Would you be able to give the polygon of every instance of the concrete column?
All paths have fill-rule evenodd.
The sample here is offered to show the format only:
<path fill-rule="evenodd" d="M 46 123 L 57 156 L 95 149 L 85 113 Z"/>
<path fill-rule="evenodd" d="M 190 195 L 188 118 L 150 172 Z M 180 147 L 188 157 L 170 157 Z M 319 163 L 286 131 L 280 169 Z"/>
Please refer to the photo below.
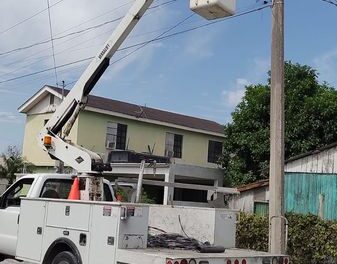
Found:
<path fill-rule="evenodd" d="M 166 205 L 170 205 L 173 200 L 174 193 L 174 189 L 175 188 L 166 186 L 164 187 L 164 191 L 163 204 Z M 172 169 L 173 168 L 170 168 L 168 173 L 165 173 L 165 182 L 172 183 L 176 182 L 175 181 L 175 175 Z"/>
<path fill-rule="evenodd" d="M 324 219 L 324 202 L 325 198 L 324 194 L 319 194 L 319 201 L 318 216 L 322 219 Z"/>

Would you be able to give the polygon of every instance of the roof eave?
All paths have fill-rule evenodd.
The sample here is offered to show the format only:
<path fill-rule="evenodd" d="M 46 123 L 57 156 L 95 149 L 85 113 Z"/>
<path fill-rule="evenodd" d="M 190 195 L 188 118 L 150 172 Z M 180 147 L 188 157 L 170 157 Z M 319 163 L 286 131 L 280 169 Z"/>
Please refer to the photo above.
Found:
<path fill-rule="evenodd" d="M 27 113 L 36 103 L 38 101 L 45 95 L 43 94 L 49 93 L 61 98 L 61 96 L 58 92 L 51 88 L 47 85 L 45 85 L 31 97 L 24 102 L 20 107 L 19 105 L 18 111 L 21 113 Z"/>
<path fill-rule="evenodd" d="M 109 115 L 123 117 L 121 118 L 126 118 L 132 120 L 140 121 L 158 125 L 175 128 L 188 131 L 195 132 L 203 134 L 211 135 L 212 136 L 224 138 L 225 136 L 226 135 L 220 133 L 211 131 L 198 129 L 185 126 L 178 125 L 166 122 L 154 120 L 155 119 L 138 118 L 134 116 L 125 114 L 101 109 L 90 106 L 86 106 L 85 110 L 97 113 Z"/>

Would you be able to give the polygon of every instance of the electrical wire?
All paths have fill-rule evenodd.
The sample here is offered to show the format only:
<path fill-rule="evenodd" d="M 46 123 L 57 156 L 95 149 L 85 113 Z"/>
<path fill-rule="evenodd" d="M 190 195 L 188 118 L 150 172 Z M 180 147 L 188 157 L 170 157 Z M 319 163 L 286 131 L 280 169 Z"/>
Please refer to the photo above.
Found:
<path fill-rule="evenodd" d="M 321 0 L 327 3 L 331 4 L 335 6 L 337 6 L 337 1 L 327 0 Z"/>
<path fill-rule="evenodd" d="M 113 19 L 97 25 L 89 27 L 86 28 L 78 31 L 72 32 L 62 36 L 53 38 L 53 40 L 60 40 L 68 37 L 71 36 L 87 32 L 104 26 L 115 22 L 120 20 L 124 17 L 118 17 L 120 18 Z M 50 40 L 51 39 L 35 43 L 25 46 L 17 48 L 0 53 L 0 56 L 2 56 L 10 54 L 15 52 L 24 50 L 28 49 L 45 44 L 46 44 L 52 41 Z"/>
<path fill-rule="evenodd" d="M 28 67 L 44 60 L 50 57 L 50 55 L 46 55 L 48 56 L 44 56 L 36 58 L 33 62 L 14 69 L 11 71 L 1 75 L 0 78 L 1 78 L 8 75 L 21 69 L 24 69 Z M 111 30 L 105 32 L 104 33 L 89 39 L 79 44 L 76 44 L 71 47 L 69 47 L 58 53 L 55 55 L 58 55 L 65 52 L 73 47 L 77 47 L 93 39 L 95 39 L 100 36 L 110 33 L 111 35 Z M 19 62 L 21 63 L 34 56 L 46 50 L 50 50 L 47 48 L 31 55 L 25 58 L 20 58 L 20 60 L 16 61 L 14 61 L 6 65 L 6 67 L 10 66 Z M 71 33 L 67 35 L 76 35 L 76 36 L 60 43 L 58 43 L 58 46 L 65 43 L 73 40 L 83 35 L 88 31 L 85 30 L 80 30 L 84 32 L 84 33 L 79 32 L 81 31 Z M 156 9 L 161 6 L 171 4 L 176 2 L 176 0 L 170 0 L 152 7 L 150 8 L 152 9 Z M 138 35 L 131 36 L 130 39 L 149 34 L 162 30 L 163 29 L 158 29 L 158 30 L 150 32 L 143 33 Z M 110 13 L 128 4 L 127 2 L 126 4 L 122 5 L 107 12 L 105 13 Z M 99 25 L 96 25 L 90 28 L 90 30 L 96 28 L 100 27 L 100 25 L 107 24 L 109 23 L 109 21 L 103 23 Z M 99 16 L 94 18 L 86 21 L 85 23 L 89 21 L 93 20 L 101 16 L 102 15 Z M 40 44 L 42 44 L 50 42 L 50 40 L 48 40 L 44 42 Z M 144 15 L 147 15 L 151 14 L 154 12 L 149 12 Z M 111 21 L 113 22 L 118 20 L 120 19 L 115 19 Z M 67 30 L 60 33 L 62 33 L 68 31 L 69 31 L 69 29 Z M 73 51 L 77 51 L 81 49 L 75 49 L 77 50 L 73 50 Z M 61 36 L 60 39 L 65 37 L 65 36 Z M 73 34 L 75 33 L 79 33 L 79 34 Z M 59 38 L 54 38 L 54 40 Z M 157 0 L 154 2 L 159 1 Z M 167 28 L 162 28 L 165 29 Z M 89 48 L 91 47 L 86 47 Z"/>
<path fill-rule="evenodd" d="M 228 17 L 201 25 L 189 28 L 185 30 L 179 31 L 165 36 L 157 37 L 148 41 L 146 41 L 128 46 L 123 48 L 119 49 L 119 51 L 128 49 L 140 46 L 145 46 L 153 42 L 170 38 L 183 34 L 214 25 L 215 24 L 223 22 L 223 21 L 239 17 L 256 12 L 257 12 L 270 7 L 272 5 L 268 4 L 263 6 L 247 11 Z M 53 68 L 50 68 L 46 69 L 27 74 L 8 79 L 0 81 L 0 84 L 6 83 L 20 79 L 32 76 L 52 70 L 53 70 Z M 94 56 L 86 58 L 85 58 L 61 65 L 60 65 L 56 67 L 57 69 L 87 61 L 94 58 Z M 120 59 L 112 63 L 114 64 L 120 61 L 122 59 Z M 130 57 L 131 54 L 126 55 Z M 126 58 L 125 55 L 123 59 Z M 132 52 L 133 53 L 136 51 Z"/>
<path fill-rule="evenodd" d="M 56 86 L 58 86 L 58 77 L 57 73 L 56 64 L 55 51 L 53 35 L 52 24 L 50 9 L 50 5 L 49 0 L 47 0 L 48 10 L 49 26 L 50 31 L 50 35 L 52 50 L 53 60 L 54 70 Z"/>
<path fill-rule="evenodd" d="M 169 32 L 173 30 L 178 27 L 184 23 L 192 17 L 195 15 L 193 14 L 190 15 L 175 25 L 157 36 L 157 37 L 151 40 L 147 41 L 146 41 L 141 44 L 134 50 L 125 55 L 111 63 L 110 62 L 110 66 L 117 63 L 122 60 L 130 56 L 139 50 L 143 48 L 149 44 L 157 40 L 165 35 Z M 119 49 L 122 50 L 124 49 Z"/>
<path fill-rule="evenodd" d="M 27 74 L 16 77 L 2 81 L 0 81 L 0 85 L 1 84 L 9 82 L 20 79 L 32 76 L 46 72 L 53 70 L 54 70 L 54 67 L 50 68 L 49 68 L 42 70 Z M 82 59 L 72 62 L 57 66 L 56 69 L 63 68 L 67 66 L 73 65 L 76 64 L 87 61 L 94 58 L 95 57 L 90 57 Z"/>
<path fill-rule="evenodd" d="M 195 239 L 191 238 L 187 238 L 183 236 L 177 234 L 173 234 L 163 233 L 161 234 L 153 235 L 149 234 L 148 237 L 148 241 L 147 246 L 150 248 L 165 248 L 172 249 L 191 250 L 196 250 L 201 246 L 199 241 Z"/>
<path fill-rule="evenodd" d="M 69 33 L 58 37 L 54 37 L 53 40 L 59 40 L 66 38 L 70 36 L 79 34 L 108 25 L 115 22 L 119 21 L 124 17 L 122 16 L 117 18 L 89 27 L 85 28 L 81 30 Z M 28 49 L 45 44 L 46 44 L 52 41 L 52 40 L 48 39 L 43 41 L 37 42 L 26 46 L 20 47 L 6 51 L 0 53 L 0 56 L 8 55 L 13 53 L 16 52 Z M 178 0 L 171 0 L 166 2 L 165 2 L 152 7 L 149 9 L 154 9 L 160 7 L 170 4 L 174 3 Z M 114 11 L 128 4 L 125 4 L 118 7 L 113 10 Z M 92 19 L 87 21 L 76 26 L 75 27 L 82 25 L 87 22 L 92 21 Z M 59 35 L 62 33 L 69 31 L 70 29 L 67 30 L 57 34 L 55 35 Z M 97 19 L 98 17 L 94 18 Z M 71 29 L 74 28 L 73 26 Z M 109 13 L 112 11 L 108 12 Z M 105 12 L 104 15 L 106 14 Z"/>
<path fill-rule="evenodd" d="M 42 10 L 27 18 L 21 21 L 6 29 L 2 31 L 0 31 L 0 35 L 1 35 L 8 32 L 9 31 L 22 24 L 28 21 L 42 13 L 48 10 L 48 8 L 46 8 Z M 50 8 L 54 7 L 55 6 L 64 1 L 65 0 L 61 0 L 57 2 L 50 6 Z"/>

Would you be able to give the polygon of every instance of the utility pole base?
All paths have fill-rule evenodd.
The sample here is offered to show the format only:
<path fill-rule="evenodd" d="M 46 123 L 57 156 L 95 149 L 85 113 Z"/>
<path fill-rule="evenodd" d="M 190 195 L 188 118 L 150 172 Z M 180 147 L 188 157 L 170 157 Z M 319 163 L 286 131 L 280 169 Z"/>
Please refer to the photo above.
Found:
<path fill-rule="evenodd" d="M 102 175 L 96 175 L 82 174 L 78 176 L 80 184 L 80 196 L 81 200 L 88 201 L 102 201 L 103 199 L 103 179 Z"/>

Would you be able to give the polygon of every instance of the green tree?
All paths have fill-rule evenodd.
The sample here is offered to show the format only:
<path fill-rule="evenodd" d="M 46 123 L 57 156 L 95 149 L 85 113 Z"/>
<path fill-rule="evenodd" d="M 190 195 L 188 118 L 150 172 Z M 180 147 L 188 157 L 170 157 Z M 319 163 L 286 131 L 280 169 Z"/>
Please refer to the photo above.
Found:
<path fill-rule="evenodd" d="M 285 65 L 285 117 L 286 121 L 285 136 L 285 157 L 288 158 L 317 148 L 331 143 L 337 141 L 337 91 L 325 83 L 321 84 L 318 82 L 316 70 L 308 66 L 287 62 Z M 232 114 L 232 122 L 225 126 L 225 131 L 224 152 L 221 160 L 222 164 L 225 169 L 225 181 L 229 184 L 235 186 L 251 182 L 268 177 L 269 151 L 270 99 L 270 77 L 267 85 L 260 84 L 247 86 L 245 95 Z"/>
<path fill-rule="evenodd" d="M 33 170 L 34 165 L 30 163 L 25 161 L 17 147 L 13 146 L 9 146 L 6 152 L 1 154 L 0 171 L 0 178 L 7 178 L 10 184 L 14 182 L 16 177 L 15 174 L 18 173 L 31 173 Z"/>

